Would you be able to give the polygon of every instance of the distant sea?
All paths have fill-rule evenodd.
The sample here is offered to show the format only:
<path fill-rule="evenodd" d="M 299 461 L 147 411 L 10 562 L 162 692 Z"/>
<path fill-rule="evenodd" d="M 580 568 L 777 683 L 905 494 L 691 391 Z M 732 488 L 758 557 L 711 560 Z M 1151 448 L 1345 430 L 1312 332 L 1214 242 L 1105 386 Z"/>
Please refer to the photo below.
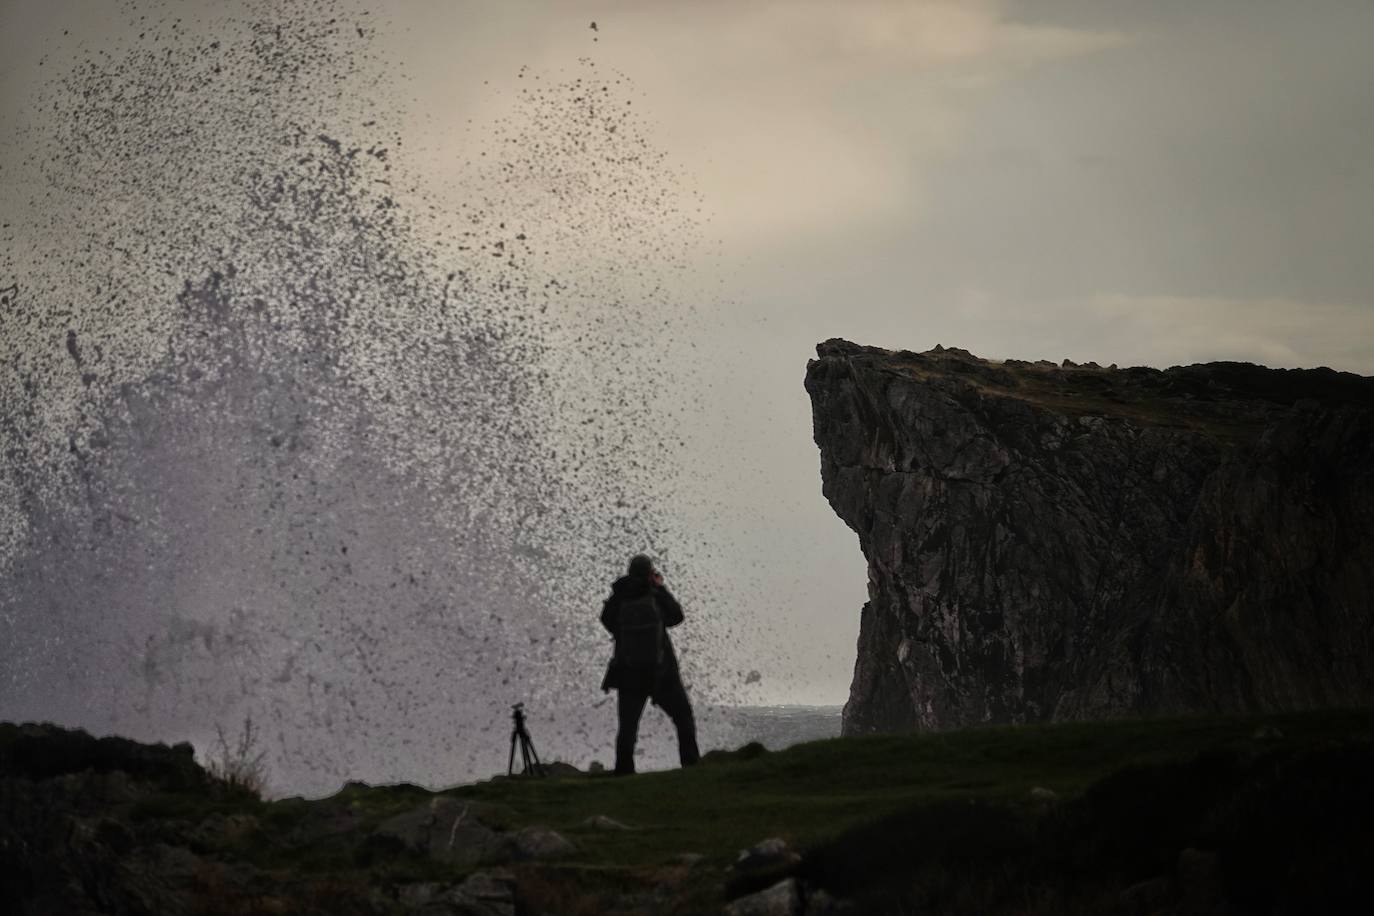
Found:
<path fill-rule="evenodd" d="M 734 750 L 755 740 L 771 751 L 782 750 L 795 744 L 838 737 L 841 730 L 841 706 L 786 705 L 764 706 L 727 706 L 700 704 L 694 709 L 700 751 L 704 753 L 715 750 Z M 614 701 L 599 706 L 589 732 L 582 732 L 592 743 L 585 751 L 568 753 L 570 742 L 561 745 L 555 736 L 546 737 L 545 719 L 560 717 L 537 713 L 532 721 L 537 745 L 541 740 L 554 750 L 548 755 L 586 768 L 593 759 L 606 767 L 613 763 L 616 717 Z M 636 750 L 636 766 L 641 772 L 677 767 L 678 751 L 675 732 L 667 716 L 654 706 L 647 706 L 641 723 Z M 567 721 L 578 721 L 572 712 L 563 717 Z M 497 761 L 504 767 L 505 757 Z"/>
<path fill-rule="evenodd" d="M 703 711 L 704 724 L 719 716 L 722 735 L 731 735 L 735 741 L 733 748 L 756 740 L 770 750 L 780 750 L 800 743 L 838 737 L 841 730 L 842 706 L 779 705 L 773 706 L 711 707 Z"/>

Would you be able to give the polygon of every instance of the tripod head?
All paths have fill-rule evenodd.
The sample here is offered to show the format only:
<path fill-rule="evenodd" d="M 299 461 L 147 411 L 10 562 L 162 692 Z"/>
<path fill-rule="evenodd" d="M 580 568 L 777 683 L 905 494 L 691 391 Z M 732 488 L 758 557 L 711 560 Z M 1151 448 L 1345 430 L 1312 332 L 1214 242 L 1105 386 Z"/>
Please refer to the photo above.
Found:
<path fill-rule="evenodd" d="M 524 706 L 524 702 L 518 702 L 511 707 L 512 711 L 512 718 L 518 728 L 523 729 L 525 719 L 523 710 Z"/>

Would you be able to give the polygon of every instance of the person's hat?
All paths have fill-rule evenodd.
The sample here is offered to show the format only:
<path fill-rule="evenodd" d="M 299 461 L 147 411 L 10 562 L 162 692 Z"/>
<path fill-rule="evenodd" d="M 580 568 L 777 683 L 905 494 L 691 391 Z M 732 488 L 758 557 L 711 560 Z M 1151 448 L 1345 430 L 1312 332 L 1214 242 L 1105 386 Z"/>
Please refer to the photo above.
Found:
<path fill-rule="evenodd" d="M 640 554 L 632 557 L 629 563 L 628 574 L 632 576 L 640 577 L 647 576 L 653 573 L 654 569 L 653 561 L 646 555 Z"/>

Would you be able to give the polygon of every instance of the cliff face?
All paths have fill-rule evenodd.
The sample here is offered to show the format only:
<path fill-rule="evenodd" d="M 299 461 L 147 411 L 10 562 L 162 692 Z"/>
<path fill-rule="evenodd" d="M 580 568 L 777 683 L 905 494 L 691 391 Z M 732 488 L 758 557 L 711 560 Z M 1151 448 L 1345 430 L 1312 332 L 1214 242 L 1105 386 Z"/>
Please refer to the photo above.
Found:
<path fill-rule="evenodd" d="M 1374 380 L 1327 370 L 1271 370 L 1246 364 L 1218 363 L 1165 370 L 984 361 L 960 349 L 892 352 L 834 340 L 821 344 L 807 371 L 825 497 L 858 536 L 869 567 L 869 600 L 862 612 L 856 669 L 844 720 L 845 733 L 1168 712 L 1281 709 L 1374 702 Z"/>

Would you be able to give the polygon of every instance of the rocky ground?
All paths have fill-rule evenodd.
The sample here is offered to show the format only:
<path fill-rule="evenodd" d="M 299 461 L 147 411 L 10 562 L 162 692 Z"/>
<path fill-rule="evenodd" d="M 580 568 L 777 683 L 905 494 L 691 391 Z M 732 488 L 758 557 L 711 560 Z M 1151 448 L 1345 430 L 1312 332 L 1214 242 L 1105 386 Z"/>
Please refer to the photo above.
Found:
<path fill-rule="evenodd" d="M 190 746 L 151 746 L 43 725 L 0 725 L 0 896 L 16 914 L 573 914 L 726 913 L 732 916 L 861 913 L 1366 913 L 1374 874 L 1374 712 L 1351 711 L 1254 718 L 1184 719 L 969 730 L 942 734 L 833 739 L 770 754 L 759 745 L 709 754 L 699 767 L 621 779 L 557 767 L 548 778 L 500 778 L 438 792 L 408 785 L 370 787 L 352 782 L 328 798 L 263 800 L 211 777 L 196 764 Z"/>

